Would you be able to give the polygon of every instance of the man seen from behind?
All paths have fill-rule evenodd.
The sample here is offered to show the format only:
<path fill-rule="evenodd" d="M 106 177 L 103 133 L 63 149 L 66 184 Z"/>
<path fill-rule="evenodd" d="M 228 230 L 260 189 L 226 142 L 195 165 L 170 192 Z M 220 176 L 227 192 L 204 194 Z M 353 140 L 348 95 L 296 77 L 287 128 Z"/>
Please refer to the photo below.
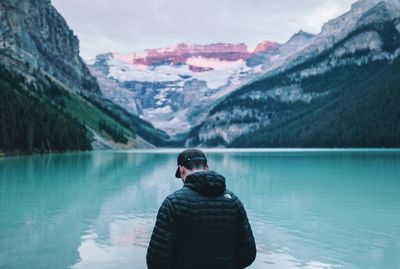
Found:
<path fill-rule="evenodd" d="M 247 267 L 254 261 L 256 254 L 256 247 L 252 231 L 243 205 L 239 198 L 226 188 L 224 177 L 216 172 L 209 170 L 205 154 L 197 149 L 187 149 L 179 154 L 177 162 L 178 166 L 175 176 L 183 181 L 183 187 L 167 197 L 162 204 L 158 212 L 156 223 L 153 231 L 147 252 L 147 265 L 149 269 L 239 269 Z"/>

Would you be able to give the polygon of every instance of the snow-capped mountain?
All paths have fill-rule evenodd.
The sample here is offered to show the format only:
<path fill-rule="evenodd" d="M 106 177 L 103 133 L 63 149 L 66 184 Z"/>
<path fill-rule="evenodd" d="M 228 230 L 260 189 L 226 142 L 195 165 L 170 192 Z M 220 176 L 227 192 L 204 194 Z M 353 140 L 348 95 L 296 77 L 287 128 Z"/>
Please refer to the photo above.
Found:
<path fill-rule="evenodd" d="M 394 120 L 392 115 L 385 119 L 370 114 L 379 104 L 367 98 L 365 102 L 371 110 L 362 111 L 360 103 L 364 102 L 353 103 L 355 99 L 364 100 L 368 94 L 372 96 L 379 95 L 379 86 L 372 86 L 381 82 L 385 85 L 396 85 L 398 75 L 393 75 L 398 66 L 400 53 L 400 0 L 361 0 L 353 4 L 350 11 L 326 23 L 318 35 L 307 37 L 298 49 L 282 58 L 279 53 L 271 55 L 266 52 L 261 59 L 250 60 L 258 64 L 262 62 L 265 73 L 259 76 L 254 80 L 233 92 L 211 110 L 203 122 L 191 130 L 185 145 L 216 146 L 220 145 L 243 146 L 313 146 L 317 145 L 328 146 L 354 145 L 354 139 L 361 130 L 374 138 L 373 146 L 382 145 L 388 141 L 395 141 L 389 137 L 383 142 L 379 132 L 372 133 L 364 128 L 368 125 L 379 126 L 378 119 L 383 123 Z M 335 124 L 344 128 L 351 135 L 337 134 L 340 128 L 334 128 Z M 356 117 L 362 117 L 361 112 L 370 120 L 367 124 L 361 125 L 365 119 L 357 121 Z M 322 144 L 317 138 L 322 137 L 327 140 L 334 133 L 337 137 Z M 351 111 L 355 114 L 346 121 L 339 118 Z M 393 87 L 381 88 L 385 94 L 392 94 Z M 280 46 L 277 50 L 286 50 L 285 46 Z M 371 84 L 362 84 L 367 80 L 371 80 Z M 382 81 L 380 76 L 388 78 Z M 363 90 L 365 95 L 360 95 Z"/>
<path fill-rule="evenodd" d="M 131 113 L 138 115 L 151 122 L 157 127 L 172 135 L 187 132 L 193 126 L 200 122 L 215 102 L 255 76 L 262 71 L 262 64 L 249 64 L 257 57 L 267 53 L 273 54 L 282 46 L 275 42 L 265 41 L 258 45 L 254 51 L 250 51 L 245 44 L 229 44 L 223 43 L 207 45 L 185 44 L 179 44 L 173 47 L 158 49 L 150 49 L 140 53 L 134 53 L 127 55 L 116 53 L 110 53 L 99 55 L 89 65 L 90 70 L 98 79 L 104 96 L 127 109 Z"/>

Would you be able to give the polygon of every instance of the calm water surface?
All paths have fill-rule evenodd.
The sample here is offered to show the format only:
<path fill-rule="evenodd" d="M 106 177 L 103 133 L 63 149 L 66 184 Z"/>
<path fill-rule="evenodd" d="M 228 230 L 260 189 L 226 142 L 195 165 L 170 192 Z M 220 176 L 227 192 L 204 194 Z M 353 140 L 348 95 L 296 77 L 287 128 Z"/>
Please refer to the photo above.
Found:
<path fill-rule="evenodd" d="M 324 268 L 365 269 L 400 269 L 400 151 L 382 150 L 298 151 L 269 151 L 265 152 L 227 151 L 207 152 L 211 168 L 225 175 L 227 179 L 227 186 L 241 198 L 247 210 L 257 242 L 258 256 L 251 268 L 308 269 Z M 174 177 L 177 152 L 94 152 L 77 154 L 0 158 L 0 268 L 19 269 L 33 268 L 44 269 L 70 268 L 83 269 L 128 268 L 145 269 L 145 254 L 159 205 L 168 194 L 181 187 L 182 183 Z"/>

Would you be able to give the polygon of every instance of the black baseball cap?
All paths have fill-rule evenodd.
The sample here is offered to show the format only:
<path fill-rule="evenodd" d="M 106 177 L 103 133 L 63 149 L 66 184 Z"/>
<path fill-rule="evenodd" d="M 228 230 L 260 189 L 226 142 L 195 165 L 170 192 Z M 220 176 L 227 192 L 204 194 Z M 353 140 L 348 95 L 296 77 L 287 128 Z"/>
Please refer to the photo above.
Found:
<path fill-rule="evenodd" d="M 179 167 L 180 166 L 187 164 L 193 161 L 202 161 L 206 164 L 207 164 L 207 160 L 205 154 L 201 150 L 195 149 L 186 149 L 178 155 L 177 162 L 178 167 L 176 171 L 175 176 L 177 178 L 181 178 Z"/>

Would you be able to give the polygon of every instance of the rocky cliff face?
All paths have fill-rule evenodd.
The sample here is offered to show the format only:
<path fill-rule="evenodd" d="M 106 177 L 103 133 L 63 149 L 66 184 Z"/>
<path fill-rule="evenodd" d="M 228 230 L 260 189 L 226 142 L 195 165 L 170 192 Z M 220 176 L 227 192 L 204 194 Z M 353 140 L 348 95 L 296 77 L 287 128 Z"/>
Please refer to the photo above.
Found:
<path fill-rule="evenodd" d="M 267 50 L 263 50 L 259 53 L 255 53 L 250 57 L 246 61 L 247 65 L 251 67 L 257 66 L 259 65 L 261 70 L 262 70 L 261 74 L 267 73 L 267 72 L 278 68 L 284 66 L 288 63 L 293 60 L 294 57 L 305 48 L 312 44 L 315 36 L 312 34 L 300 30 L 300 31 L 294 34 L 288 41 L 281 45 Z"/>
<path fill-rule="evenodd" d="M 279 44 L 275 42 L 268 41 L 264 41 L 260 43 L 259 43 L 254 50 L 252 54 L 255 55 L 253 54 L 263 53 L 270 50 L 271 49 L 279 47 Z"/>
<path fill-rule="evenodd" d="M 132 64 L 141 64 L 149 66 L 152 65 L 162 65 L 167 63 L 175 65 L 184 64 L 191 58 L 209 58 L 218 59 L 221 61 L 230 61 L 245 60 L 255 54 L 260 53 L 279 46 L 277 42 L 264 41 L 255 48 L 257 49 L 253 52 L 248 51 L 247 45 L 243 43 L 237 44 L 222 43 L 206 45 L 188 44 L 182 43 L 170 48 L 156 49 L 147 49 L 144 53 L 132 55 Z M 202 66 L 193 65 L 194 68 Z"/>
<path fill-rule="evenodd" d="M 11 66 L 21 64 L 25 66 L 27 72 L 39 71 L 53 77 L 74 90 L 88 94 L 101 94 L 96 80 L 91 74 L 79 55 L 79 42 L 77 38 L 69 28 L 64 19 L 51 4 L 49 0 L 2 0 L 0 3 L 0 55 L 3 64 Z"/>
<path fill-rule="evenodd" d="M 164 140 L 164 133 L 155 130 L 151 124 L 130 114 L 113 103 L 103 98 L 97 80 L 91 73 L 79 55 L 79 41 L 62 17 L 51 4 L 50 0 L 1 0 L 0 5 L 0 91 L 6 98 L 6 105 L 0 118 L 4 122 L 8 122 L 1 131 L 0 140 L 0 151 L 7 150 L 12 152 L 44 152 L 61 151 L 75 149 L 104 148 L 122 148 L 153 147 L 152 143 L 159 146 Z M 145 141 L 142 137 L 146 137 L 150 142 Z"/>

